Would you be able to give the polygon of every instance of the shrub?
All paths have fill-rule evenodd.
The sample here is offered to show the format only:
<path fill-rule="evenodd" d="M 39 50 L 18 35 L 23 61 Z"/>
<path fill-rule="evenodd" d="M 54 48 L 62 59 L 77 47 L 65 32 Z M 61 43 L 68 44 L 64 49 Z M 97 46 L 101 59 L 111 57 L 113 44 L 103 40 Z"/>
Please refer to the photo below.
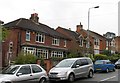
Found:
<path fill-rule="evenodd" d="M 26 53 L 27 54 L 23 53 L 20 53 L 16 59 L 15 62 L 15 64 L 29 64 L 36 63 L 37 58 L 35 57 L 37 56 L 32 55 L 34 54 Z"/>
<path fill-rule="evenodd" d="M 120 60 L 120 55 L 118 54 L 113 54 L 112 56 L 108 56 L 109 60 L 111 60 L 114 64 L 119 58 Z"/>
<path fill-rule="evenodd" d="M 94 59 L 97 60 L 101 60 L 108 59 L 107 55 L 100 54 L 96 54 L 95 56 L 94 54 Z"/>
<path fill-rule="evenodd" d="M 111 55 L 111 54 L 110 50 L 104 50 L 102 54 L 109 56 Z"/>
<path fill-rule="evenodd" d="M 68 53 L 67 58 L 73 58 L 82 57 L 84 56 L 80 53 L 73 53 L 73 52 L 69 54 Z"/>
<path fill-rule="evenodd" d="M 92 54 L 89 54 L 88 56 L 93 62 L 95 60 Z"/>

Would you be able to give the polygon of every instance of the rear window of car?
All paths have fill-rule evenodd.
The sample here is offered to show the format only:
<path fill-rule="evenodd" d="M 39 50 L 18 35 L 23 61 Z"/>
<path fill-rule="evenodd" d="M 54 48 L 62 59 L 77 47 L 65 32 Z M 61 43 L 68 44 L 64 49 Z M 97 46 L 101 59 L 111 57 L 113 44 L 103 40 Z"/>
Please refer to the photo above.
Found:
<path fill-rule="evenodd" d="M 106 62 L 104 61 L 96 61 L 95 64 L 104 64 Z"/>

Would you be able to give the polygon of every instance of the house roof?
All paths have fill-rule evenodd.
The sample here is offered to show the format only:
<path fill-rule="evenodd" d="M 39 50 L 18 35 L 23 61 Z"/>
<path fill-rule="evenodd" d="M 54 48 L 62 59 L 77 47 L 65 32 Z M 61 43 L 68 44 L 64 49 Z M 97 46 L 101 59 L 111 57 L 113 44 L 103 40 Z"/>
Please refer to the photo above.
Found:
<path fill-rule="evenodd" d="M 77 33 L 77 32 L 69 30 L 70 29 L 61 28 L 63 27 L 57 27 L 61 29 L 63 29 L 66 33 L 70 34 L 68 36 L 71 40 L 73 38 L 77 40 L 78 40 L 78 38 L 80 34 Z"/>
<path fill-rule="evenodd" d="M 56 31 L 52 28 L 46 25 L 41 23 L 37 23 L 31 20 L 23 18 L 21 18 L 16 20 L 15 20 L 6 24 L 4 24 L 4 27 L 9 28 L 13 28 L 18 27 L 22 29 L 35 31 L 38 32 L 44 33 L 51 36 L 56 37 L 67 39 L 69 39 L 69 38 L 62 34 Z"/>
<path fill-rule="evenodd" d="M 90 35 L 93 37 L 105 38 L 105 37 L 93 31 L 89 30 Z"/>

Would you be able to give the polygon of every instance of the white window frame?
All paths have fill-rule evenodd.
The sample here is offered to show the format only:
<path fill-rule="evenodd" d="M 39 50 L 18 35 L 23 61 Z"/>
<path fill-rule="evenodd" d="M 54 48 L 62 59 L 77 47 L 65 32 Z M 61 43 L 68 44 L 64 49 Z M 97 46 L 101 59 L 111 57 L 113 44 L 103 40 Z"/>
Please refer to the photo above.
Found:
<path fill-rule="evenodd" d="M 90 44 L 88 40 L 86 43 L 86 48 L 89 48 L 90 46 Z"/>
<path fill-rule="evenodd" d="M 36 33 L 36 42 L 43 43 L 45 42 L 45 35 L 42 34 Z M 37 39 L 39 39 L 37 40 Z M 38 38 L 37 37 L 38 37 Z"/>
<path fill-rule="evenodd" d="M 115 40 L 112 40 L 111 42 L 111 46 L 114 47 L 115 47 Z"/>
<path fill-rule="evenodd" d="M 100 40 L 97 38 L 95 38 L 94 41 L 94 45 L 99 46 L 100 44 Z"/>
<path fill-rule="evenodd" d="M 106 46 L 108 47 L 109 46 L 109 42 L 107 40 L 106 42 Z"/>
<path fill-rule="evenodd" d="M 26 31 L 26 41 L 30 41 L 30 31 Z M 27 37 L 28 35 L 28 39 Z"/>
<path fill-rule="evenodd" d="M 58 58 L 63 58 L 63 52 L 61 51 L 52 51 L 51 53 L 51 57 Z"/>
<path fill-rule="evenodd" d="M 59 45 L 60 41 L 61 40 L 57 38 L 53 38 L 52 41 L 52 45 L 60 46 Z"/>
<path fill-rule="evenodd" d="M 82 47 L 83 47 L 83 40 L 82 35 L 79 39 L 79 46 Z"/>
<path fill-rule="evenodd" d="M 35 55 L 36 53 L 36 48 L 32 47 L 23 47 L 24 54 L 25 53 L 29 53 Z"/>
<path fill-rule="evenodd" d="M 38 57 L 46 59 L 48 59 L 48 50 L 42 49 L 37 49 L 37 53 L 36 53 Z"/>

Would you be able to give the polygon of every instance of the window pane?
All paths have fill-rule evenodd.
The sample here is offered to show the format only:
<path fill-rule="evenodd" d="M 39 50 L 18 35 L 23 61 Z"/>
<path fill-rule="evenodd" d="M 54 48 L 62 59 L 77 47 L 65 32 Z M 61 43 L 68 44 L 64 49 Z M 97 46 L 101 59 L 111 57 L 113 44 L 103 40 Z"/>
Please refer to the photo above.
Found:
<path fill-rule="evenodd" d="M 30 41 L 30 32 L 28 31 L 26 31 L 26 41 Z"/>
<path fill-rule="evenodd" d="M 41 69 L 37 66 L 36 65 L 32 65 L 32 69 L 33 73 L 37 73 L 42 71 L 42 69 Z"/>
<path fill-rule="evenodd" d="M 30 66 L 24 66 L 22 67 L 21 67 L 18 73 L 27 74 L 31 74 L 31 71 Z"/>

